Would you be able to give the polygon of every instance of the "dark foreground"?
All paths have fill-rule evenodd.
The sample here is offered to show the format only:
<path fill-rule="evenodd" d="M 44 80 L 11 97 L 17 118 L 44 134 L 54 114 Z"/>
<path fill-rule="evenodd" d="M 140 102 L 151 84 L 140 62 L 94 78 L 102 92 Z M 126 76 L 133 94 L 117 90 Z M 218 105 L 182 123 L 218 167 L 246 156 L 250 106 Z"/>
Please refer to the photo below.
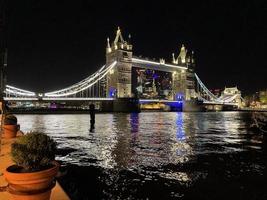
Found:
<path fill-rule="evenodd" d="M 237 154 L 200 156 L 195 162 L 178 165 L 180 166 L 170 165 L 162 166 L 161 169 L 144 168 L 139 171 L 131 171 L 124 169 L 118 169 L 104 170 L 100 168 L 90 167 L 83 167 L 72 165 L 65 168 L 67 175 L 60 179 L 59 182 L 71 197 L 71 199 L 83 200 L 88 199 L 200 199 L 228 199 L 267 200 L 267 177 L 266 169 L 260 166 L 266 166 L 266 160 L 263 161 L 261 156 L 256 153 L 239 153 Z M 168 175 L 163 176 L 159 173 L 153 173 L 153 171 L 167 171 Z M 187 180 L 188 175 L 191 180 Z"/>

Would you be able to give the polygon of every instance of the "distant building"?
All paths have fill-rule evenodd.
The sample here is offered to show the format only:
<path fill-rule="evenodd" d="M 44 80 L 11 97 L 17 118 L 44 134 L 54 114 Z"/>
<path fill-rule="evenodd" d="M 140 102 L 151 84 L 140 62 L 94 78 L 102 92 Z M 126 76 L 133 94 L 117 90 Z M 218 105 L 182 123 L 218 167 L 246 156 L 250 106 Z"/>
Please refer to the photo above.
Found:
<path fill-rule="evenodd" d="M 174 53 L 172 55 L 172 63 L 167 63 L 165 59 L 161 58 L 157 61 L 147 58 L 136 57 L 133 53 L 133 47 L 130 41 L 131 37 L 129 36 L 127 40 L 124 40 L 121 30 L 118 28 L 114 41 L 110 41 L 107 37 L 106 56 L 106 65 L 108 66 L 115 61 L 117 61 L 116 66 L 106 74 L 105 81 L 102 85 L 105 85 L 105 92 L 107 97 L 116 97 L 121 98 L 136 97 L 144 99 L 158 99 L 177 100 L 177 96 L 183 96 L 183 100 L 190 100 L 196 98 L 195 89 L 195 74 L 194 76 L 195 61 L 193 52 L 188 52 L 184 45 L 181 46 L 180 52 L 176 57 Z"/>
<path fill-rule="evenodd" d="M 238 105 L 238 107 L 242 107 L 242 102 L 241 91 L 236 87 L 230 87 L 228 88 L 224 87 L 226 88 L 222 91 L 221 96 L 224 100 L 229 101 L 231 100 L 232 103 L 237 103 Z"/>
<path fill-rule="evenodd" d="M 241 91 L 237 89 L 239 88 L 235 87 L 226 88 L 226 86 L 222 93 L 224 95 L 229 95 L 240 94 L 241 96 Z"/>
<path fill-rule="evenodd" d="M 260 91 L 259 92 L 259 99 L 261 104 L 267 104 L 267 88 L 266 90 Z"/>
<path fill-rule="evenodd" d="M 267 89 L 265 90 L 259 91 L 258 96 L 259 94 L 259 100 L 260 108 L 262 108 L 266 109 L 267 107 Z"/>

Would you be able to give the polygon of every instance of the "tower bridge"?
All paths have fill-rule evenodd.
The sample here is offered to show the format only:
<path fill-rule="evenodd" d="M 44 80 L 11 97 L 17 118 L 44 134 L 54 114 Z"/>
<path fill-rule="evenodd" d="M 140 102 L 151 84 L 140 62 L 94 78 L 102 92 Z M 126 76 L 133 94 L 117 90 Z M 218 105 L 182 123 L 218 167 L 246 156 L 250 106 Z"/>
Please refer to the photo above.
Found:
<path fill-rule="evenodd" d="M 41 101 L 45 102 L 92 101 L 112 101 L 124 98 L 138 98 L 140 104 L 149 103 L 158 103 L 171 104 L 177 102 L 182 103 L 184 107 L 186 104 L 190 105 L 195 101 L 202 102 L 203 105 L 224 105 L 236 107 L 240 105 L 240 101 L 241 95 L 228 93 L 218 97 L 213 94 L 209 90 L 200 79 L 195 72 L 195 66 L 194 53 L 188 51 L 183 44 L 177 57 L 173 52 L 171 62 L 167 62 L 162 58 L 158 61 L 146 59 L 133 55 L 133 46 L 130 42 L 130 38 L 125 41 L 120 29 L 118 27 L 115 38 L 112 42 L 107 37 L 106 56 L 106 64 L 98 69 L 97 71 L 86 78 L 68 87 L 54 91 L 47 92 L 40 94 L 8 85 L 4 86 L 4 99 L 11 102 L 20 101 Z"/>

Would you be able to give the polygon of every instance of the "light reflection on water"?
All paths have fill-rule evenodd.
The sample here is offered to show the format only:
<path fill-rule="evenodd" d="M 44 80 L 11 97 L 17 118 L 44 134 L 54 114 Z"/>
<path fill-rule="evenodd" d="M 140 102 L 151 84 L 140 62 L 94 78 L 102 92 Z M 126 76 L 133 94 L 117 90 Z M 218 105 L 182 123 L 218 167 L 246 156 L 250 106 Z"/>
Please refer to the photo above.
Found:
<path fill-rule="evenodd" d="M 154 174 L 167 179 L 174 179 L 181 182 L 192 181 L 198 172 L 189 173 L 180 171 L 165 170 L 163 166 L 172 165 L 176 166 L 190 162 L 196 162 L 199 155 L 220 154 L 224 154 L 236 152 L 249 151 L 252 149 L 261 149 L 261 137 L 252 137 L 248 129 L 250 113 L 230 112 L 183 113 L 167 112 L 146 112 L 126 114 L 121 113 L 105 114 L 96 114 L 96 129 L 95 133 L 89 133 L 89 115 L 17 115 L 18 121 L 21 125 L 21 130 L 25 132 L 32 131 L 39 131 L 44 132 L 53 137 L 58 143 L 59 149 L 71 151 L 65 155 L 58 155 L 57 159 L 63 161 L 64 164 L 73 164 L 81 166 L 93 166 L 100 167 L 104 169 L 126 169 L 150 177 Z M 147 168 L 153 169 L 151 172 Z"/>
<path fill-rule="evenodd" d="M 193 155 L 205 153 L 222 153 L 230 151 L 243 151 L 242 141 L 243 142 L 248 140 L 243 135 L 247 133 L 246 124 L 242 117 L 242 113 L 237 112 L 193 113 L 166 113 L 159 112 L 155 113 L 109 114 L 97 114 L 96 119 L 96 133 L 89 133 L 89 115 L 18 115 L 18 120 L 21 125 L 21 129 L 25 132 L 32 131 L 40 131 L 48 134 L 55 138 L 59 145 L 59 148 L 73 148 L 75 151 L 64 157 L 58 157 L 58 159 L 68 162 L 83 165 L 88 165 L 95 164 L 105 168 L 120 167 L 138 167 L 139 165 L 150 166 L 155 166 L 170 163 L 186 162 Z M 212 149 L 208 148 L 209 144 L 220 146 L 220 149 L 216 148 Z M 97 160 L 97 163 L 91 163 L 87 161 L 90 159 Z M 258 140 L 253 142 L 250 146 L 257 145 Z"/>
<path fill-rule="evenodd" d="M 121 167 L 131 167 L 135 168 L 141 165 L 146 166 L 157 166 L 172 163 L 174 164 L 188 161 L 192 155 L 207 153 L 222 153 L 234 151 L 241 151 L 245 150 L 241 142 L 248 141 L 244 135 L 247 133 L 246 124 L 242 117 L 246 113 L 231 112 L 197 113 L 171 113 L 155 112 L 157 113 L 107 114 L 97 114 L 96 119 L 96 133 L 89 133 L 89 115 L 18 115 L 18 120 L 21 125 L 21 129 L 25 132 L 32 131 L 40 131 L 48 134 L 55 138 L 59 145 L 59 149 L 72 148 L 73 152 L 63 157 L 57 158 L 68 163 L 73 163 L 81 165 L 99 165 L 106 168 Z M 257 146 L 257 140 L 249 146 Z M 209 148 L 209 145 L 215 145 L 214 148 Z M 94 162 L 90 163 L 91 158 Z"/>

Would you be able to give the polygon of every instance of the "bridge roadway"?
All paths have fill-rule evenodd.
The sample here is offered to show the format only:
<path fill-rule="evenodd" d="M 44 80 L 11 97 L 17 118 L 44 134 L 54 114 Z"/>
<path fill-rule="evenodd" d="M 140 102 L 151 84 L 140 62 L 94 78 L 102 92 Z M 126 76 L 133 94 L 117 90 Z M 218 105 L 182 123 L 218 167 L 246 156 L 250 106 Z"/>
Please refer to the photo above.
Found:
<path fill-rule="evenodd" d="M 112 101 L 116 99 L 114 98 L 104 98 L 79 97 L 46 97 L 42 98 L 32 97 L 4 97 L 4 100 L 7 101 Z M 139 101 L 145 103 L 145 102 L 150 103 L 156 103 L 163 102 L 161 103 L 168 102 L 179 102 L 179 101 L 160 99 L 139 99 Z M 208 105 L 225 105 L 234 106 L 238 105 L 236 103 L 224 102 L 219 102 L 203 101 L 203 104 Z"/>
<path fill-rule="evenodd" d="M 137 67 L 145 69 L 157 70 L 167 72 L 171 72 L 171 73 L 177 70 L 187 70 L 187 67 L 175 65 L 164 63 L 162 63 L 154 61 L 141 59 L 135 57 L 131 59 L 133 60 L 132 61 L 133 67 Z"/>
<path fill-rule="evenodd" d="M 116 99 L 114 98 L 86 98 L 72 97 L 74 98 L 66 97 L 67 98 L 61 97 L 51 97 L 37 98 L 33 97 L 29 98 L 13 97 L 4 97 L 4 100 L 7 101 L 13 102 L 20 101 L 56 101 L 113 101 Z M 139 102 L 146 103 L 160 103 L 160 102 L 164 103 L 179 102 L 177 101 L 168 100 L 162 99 L 139 99 Z"/>
<path fill-rule="evenodd" d="M 74 105 L 78 106 L 84 104 L 86 102 L 93 102 L 100 103 L 103 111 L 109 112 L 116 111 L 121 112 L 134 111 L 129 109 L 133 108 L 137 104 L 132 105 L 130 101 L 126 102 L 121 100 L 121 98 L 116 100 L 115 98 L 92 98 L 58 97 L 28 98 L 5 97 L 4 100 L 11 102 L 40 102 L 46 103 L 49 102 L 69 102 L 69 105 Z M 164 104 L 170 106 L 171 110 L 175 111 L 201 111 L 210 110 L 210 111 L 214 110 L 218 111 L 219 110 L 236 110 L 238 106 L 234 103 L 213 102 L 203 101 L 177 101 L 161 99 L 139 99 L 139 105 L 160 104 Z M 145 108 L 144 106 L 141 106 L 141 110 Z M 114 105 L 116 105 L 115 107 L 114 109 Z"/>

